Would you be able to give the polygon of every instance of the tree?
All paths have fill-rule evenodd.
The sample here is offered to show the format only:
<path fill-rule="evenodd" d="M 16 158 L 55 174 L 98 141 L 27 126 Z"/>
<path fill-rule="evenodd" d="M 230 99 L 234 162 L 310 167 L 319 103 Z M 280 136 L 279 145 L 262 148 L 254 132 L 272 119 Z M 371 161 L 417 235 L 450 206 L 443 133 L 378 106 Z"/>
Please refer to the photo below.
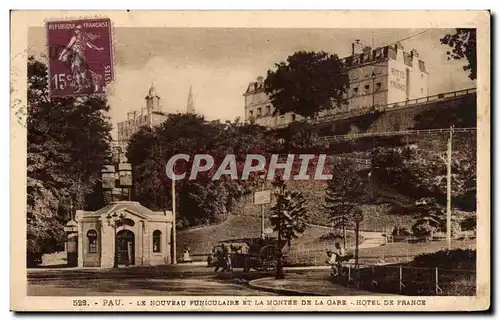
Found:
<path fill-rule="evenodd" d="M 477 68 L 476 45 L 476 29 L 461 28 L 457 28 L 455 34 L 447 34 L 442 38 L 440 40 L 441 44 L 446 45 L 452 48 L 451 52 L 447 50 L 448 59 L 453 59 L 457 60 L 466 59 L 468 64 L 462 67 L 464 71 L 469 71 L 469 77 L 471 80 L 475 80 L 477 75 Z"/>
<path fill-rule="evenodd" d="M 171 181 L 166 175 L 165 168 L 167 161 L 176 154 L 182 153 L 190 155 L 190 161 L 176 163 L 176 172 L 186 172 L 186 179 L 175 182 L 178 200 L 177 205 L 180 219 L 191 225 L 210 223 L 217 223 L 223 221 L 231 211 L 234 201 L 249 192 L 255 182 L 251 179 L 245 181 L 228 179 L 223 176 L 219 181 L 212 181 L 213 175 L 225 156 L 229 154 L 235 154 L 238 173 L 241 173 L 247 154 L 269 155 L 277 146 L 277 140 L 274 135 L 261 126 L 244 124 L 238 121 L 222 123 L 206 121 L 202 116 L 185 114 L 171 114 L 163 124 L 152 129 L 148 128 L 142 128 L 132 136 L 127 151 L 127 157 L 134 169 L 134 179 L 135 189 L 134 198 L 149 208 L 158 209 L 164 209 L 171 205 Z M 210 171 L 198 173 L 196 180 L 189 180 L 190 172 L 195 154 L 208 154 L 214 158 L 214 165 Z"/>
<path fill-rule="evenodd" d="M 366 196 L 365 184 L 359 175 L 353 163 L 345 159 L 339 159 L 333 164 L 331 173 L 332 179 L 328 181 L 327 189 L 325 195 L 325 208 L 328 214 L 334 228 L 341 228 L 344 241 L 344 249 L 346 246 L 346 229 L 353 228 L 354 221 L 353 218 L 355 209 L 362 203 Z"/>
<path fill-rule="evenodd" d="M 284 139 L 284 151 L 291 153 L 314 154 L 326 149 L 327 145 L 327 142 L 319 136 L 317 126 L 306 121 L 301 121 L 288 124 L 288 126 L 276 130 L 277 134 Z"/>
<path fill-rule="evenodd" d="M 344 65 L 337 55 L 323 52 L 313 52 L 299 51 L 288 57 L 286 62 L 282 62 L 275 64 L 276 70 L 268 70 L 266 79 L 264 85 L 264 90 L 270 97 L 272 103 L 275 108 L 275 115 L 279 114 L 282 115 L 291 112 L 307 117 L 312 117 L 322 110 L 331 109 L 346 103 L 344 96 L 349 85 L 349 79 L 344 70 Z"/>
<path fill-rule="evenodd" d="M 65 97 L 61 98 L 49 98 L 48 93 L 47 68 L 45 64 L 29 56 L 27 66 L 28 72 L 27 143 L 27 263 L 31 266 L 39 262 L 42 254 L 55 251 L 62 247 L 64 239 L 63 225 L 70 219 L 68 201 L 77 209 L 94 210 L 103 206 L 104 199 L 99 190 L 102 166 L 110 160 L 111 123 L 105 114 L 109 109 L 104 98 L 90 96 L 82 98 Z"/>
<path fill-rule="evenodd" d="M 273 183 L 275 189 L 276 203 L 271 210 L 270 222 L 274 230 L 278 232 L 278 245 L 280 249 L 278 253 L 277 271 L 276 278 L 283 278 L 281 245 L 283 239 L 290 247 L 293 239 L 300 237 L 307 227 L 308 217 L 308 213 L 302 193 L 296 191 L 292 191 L 288 189 L 282 177 L 278 176 Z"/>
<path fill-rule="evenodd" d="M 416 201 L 425 198 L 432 198 L 436 206 L 445 206 L 446 202 L 447 185 L 446 174 L 447 176 L 445 152 L 434 149 L 422 148 L 415 145 L 393 148 L 377 148 L 372 153 L 372 162 L 375 176 L 377 180 L 399 190 L 403 194 L 411 197 Z M 476 204 L 476 149 L 475 138 L 459 139 L 458 136 L 453 144 L 460 145 L 452 151 L 452 195 L 453 205 L 459 208 L 474 211 Z"/>

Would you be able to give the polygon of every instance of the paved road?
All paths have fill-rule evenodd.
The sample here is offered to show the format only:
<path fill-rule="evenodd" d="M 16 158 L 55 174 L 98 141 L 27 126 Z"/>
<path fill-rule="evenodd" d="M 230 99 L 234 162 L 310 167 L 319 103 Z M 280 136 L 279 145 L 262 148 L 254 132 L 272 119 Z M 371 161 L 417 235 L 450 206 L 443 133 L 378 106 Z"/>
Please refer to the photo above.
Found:
<path fill-rule="evenodd" d="M 195 264 L 188 265 L 172 265 L 149 267 L 133 267 L 113 269 L 87 268 L 52 268 L 28 269 L 28 295 L 37 296 L 63 296 L 67 295 L 82 296 L 131 295 L 154 295 L 158 296 L 179 295 L 267 295 L 273 295 L 272 293 L 251 289 L 246 286 L 246 282 L 254 279 L 274 276 L 274 271 L 264 272 L 253 271 L 245 274 L 240 268 L 231 273 L 219 273 L 215 275 L 212 268 Z M 329 267 L 296 267 L 284 269 L 292 273 L 310 272 L 317 271 L 327 271 Z"/>
<path fill-rule="evenodd" d="M 212 278 L 200 277 L 192 277 L 180 279 L 159 279 L 143 278 L 125 279 L 36 279 L 28 281 L 28 296 L 104 296 L 108 295 L 129 296 L 141 296 L 200 295 L 212 295 L 231 296 L 235 295 L 244 296 L 270 296 L 275 294 L 256 290 L 248 288 L 243 284 L 237 284 L 229 282 L 219 281 Z"/>

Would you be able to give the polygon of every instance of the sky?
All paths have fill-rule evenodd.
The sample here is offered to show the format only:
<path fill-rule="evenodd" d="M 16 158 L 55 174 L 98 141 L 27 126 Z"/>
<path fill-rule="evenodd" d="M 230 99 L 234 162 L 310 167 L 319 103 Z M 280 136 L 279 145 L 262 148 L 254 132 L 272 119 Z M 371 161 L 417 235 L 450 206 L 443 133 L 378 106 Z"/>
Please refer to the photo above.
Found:
<path fill-rule="evenodd" d="M 364 44 L 377 47 L 387 45 L 421 32 L 425 32 L 401 42 L 407 52 L 415 48 L 419 53 L 419 58 L 425 62 L 429 77 L 429 95 L 477 86 L 462 69 L 464 61 L 447 60 L 447 47 L 440 44 L 439 39 L 453 29 L 358 29 L 302 29 L 174 28 L 115 28 L 113 36 L 115 69 L 115 79 L 108 90 L 108 101 L 110 105 L 110 115 L 113 125 L 127 118 L 127 112 L 145 107 L 145 98 L 151 85 L 155 86 L 157 94 L 161 97 L 161 106 L 164 112 L 186 112 L 189 89 L 191 85 L 196 112 L 209 120 L 233 120 L 244 115 L 244 93 L 249 82 L 254 80 L 260 75 L 265 76 L 268 69 L 272 69 L 275 63 L 285 60 L 297 50 L 326 51 L 344 57 L 351 53 L 351 43 L 358 39 Z M 45 29 L 32 27 L 28 33 L 28 54 L 40 57 L 45 51 Z M 116 138 L 116 127 L 112 134 Z"/>

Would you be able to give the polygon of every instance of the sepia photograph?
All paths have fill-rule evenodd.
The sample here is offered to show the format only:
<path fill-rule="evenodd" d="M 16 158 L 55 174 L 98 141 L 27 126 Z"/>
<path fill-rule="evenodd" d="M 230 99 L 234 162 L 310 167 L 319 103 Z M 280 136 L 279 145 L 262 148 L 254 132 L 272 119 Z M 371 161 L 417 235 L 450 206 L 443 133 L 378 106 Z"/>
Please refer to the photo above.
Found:
<path fill-rule="evenodd" d="M 489 71 L 489 12 L 338 12 L 303 14 L 305 23 L 291 26 L 293 14 L 274 12 L 246 13 L 247 26 L 236 12 L 200 13 L 146 12 L 15 12 L 11 13 L 12 32 L 11 107 L 12 172 L 20 178 L 13 185 L 11 257 L 18 281 L 12 281 L 13 309 L 41 311 L 198 311 L 340 311 L 409 310 L 419 311 L 488 309 L 490 300 Z M 395 15 L 393 25 L 377 21 Z M 262 19 L 276 15 L 277 19 L 267 25 Z M 16 32 L 26 39 L 16 45 Z M 438 16 L 451 18 L 439 24 Z"/>

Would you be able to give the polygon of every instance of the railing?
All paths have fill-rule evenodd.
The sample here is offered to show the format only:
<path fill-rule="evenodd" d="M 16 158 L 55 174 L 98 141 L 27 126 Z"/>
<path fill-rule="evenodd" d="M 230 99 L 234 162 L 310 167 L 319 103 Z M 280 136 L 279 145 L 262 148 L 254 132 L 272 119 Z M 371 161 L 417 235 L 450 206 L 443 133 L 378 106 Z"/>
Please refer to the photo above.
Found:
<path fill-rule="evenodd" d="M 346 265 L 345 274 L 337 279 L 348 286 L 368 289 L 375 292 L 406 294 L 407 295 L 453 295 L 474 296 L 476 293 L 476 270 L 453 269 L 449 269 L 437 267 L 432 268 L 414 267 L 401 265 L 391 266 L 369 265 L 355 269 L 353 265 Z"/>
<path fill-rule="evenodd" d="M 318 122 L 328 120 L 336 120 L 354 117 L 366 114 L 371 111 L 375 111 L 382 112 L 393 110 L 403 109 L 411 107 L 415 107 L 415 105 L 424 104 L 432 102 L 448 100 L 453 99 L 464 96 L 476 94 L 477 92 L 476 87 L 467 89 L 439 94 L 430 96 L 422 97 L 410 100 L 401 101 L 388 104 L 371 107 L 367 107 L 358 109 L 352 111 L 335 113 L 327 115 L 320 116 L 316 118 L 311 120 L 311 122 Z"/>
<path fill-rule="evenodd" d="M 350 162 L 362 165 L 367 165 L 367 166 L 371 165 L 371 160 L 362 158 L 350 157 L 344 156 L 346 157 L 329 155 L 330 158 L 338 159 L 342 159 L 352 161 Z"/>
<path fill-rule="evenodd" d="M 366 137 L 372 137 L 395 136 L 413 135 L 432 134 L 442 134 L 450 132 L 450 128 L 442 128 L 438 129 L 432 129 L 410 130 L 394 131 L 365 133 L 349 134 L 329 136 L 322 136 L 321 139 L 330 140 L 339 140 L 354 139 Z M 475 132 L 478 128 L 473 127 L 469 128 L 454 128 L 452 129 L 454 133 Z"/>
<path fill-rule="evenodd" d="M 443 100 L 453 99 L 464 96 L 476 94 L 477 93 L 476 88 L 471 88 L 462 90 L 444 93 L 439 94 L 410 100 L 393 103 L 382 106 L 377 106 L 375 109 L 378 111 L 384 111 L 396 109 L 401 109 L 418 104 L 423 104 L 436 101 Z"/>

